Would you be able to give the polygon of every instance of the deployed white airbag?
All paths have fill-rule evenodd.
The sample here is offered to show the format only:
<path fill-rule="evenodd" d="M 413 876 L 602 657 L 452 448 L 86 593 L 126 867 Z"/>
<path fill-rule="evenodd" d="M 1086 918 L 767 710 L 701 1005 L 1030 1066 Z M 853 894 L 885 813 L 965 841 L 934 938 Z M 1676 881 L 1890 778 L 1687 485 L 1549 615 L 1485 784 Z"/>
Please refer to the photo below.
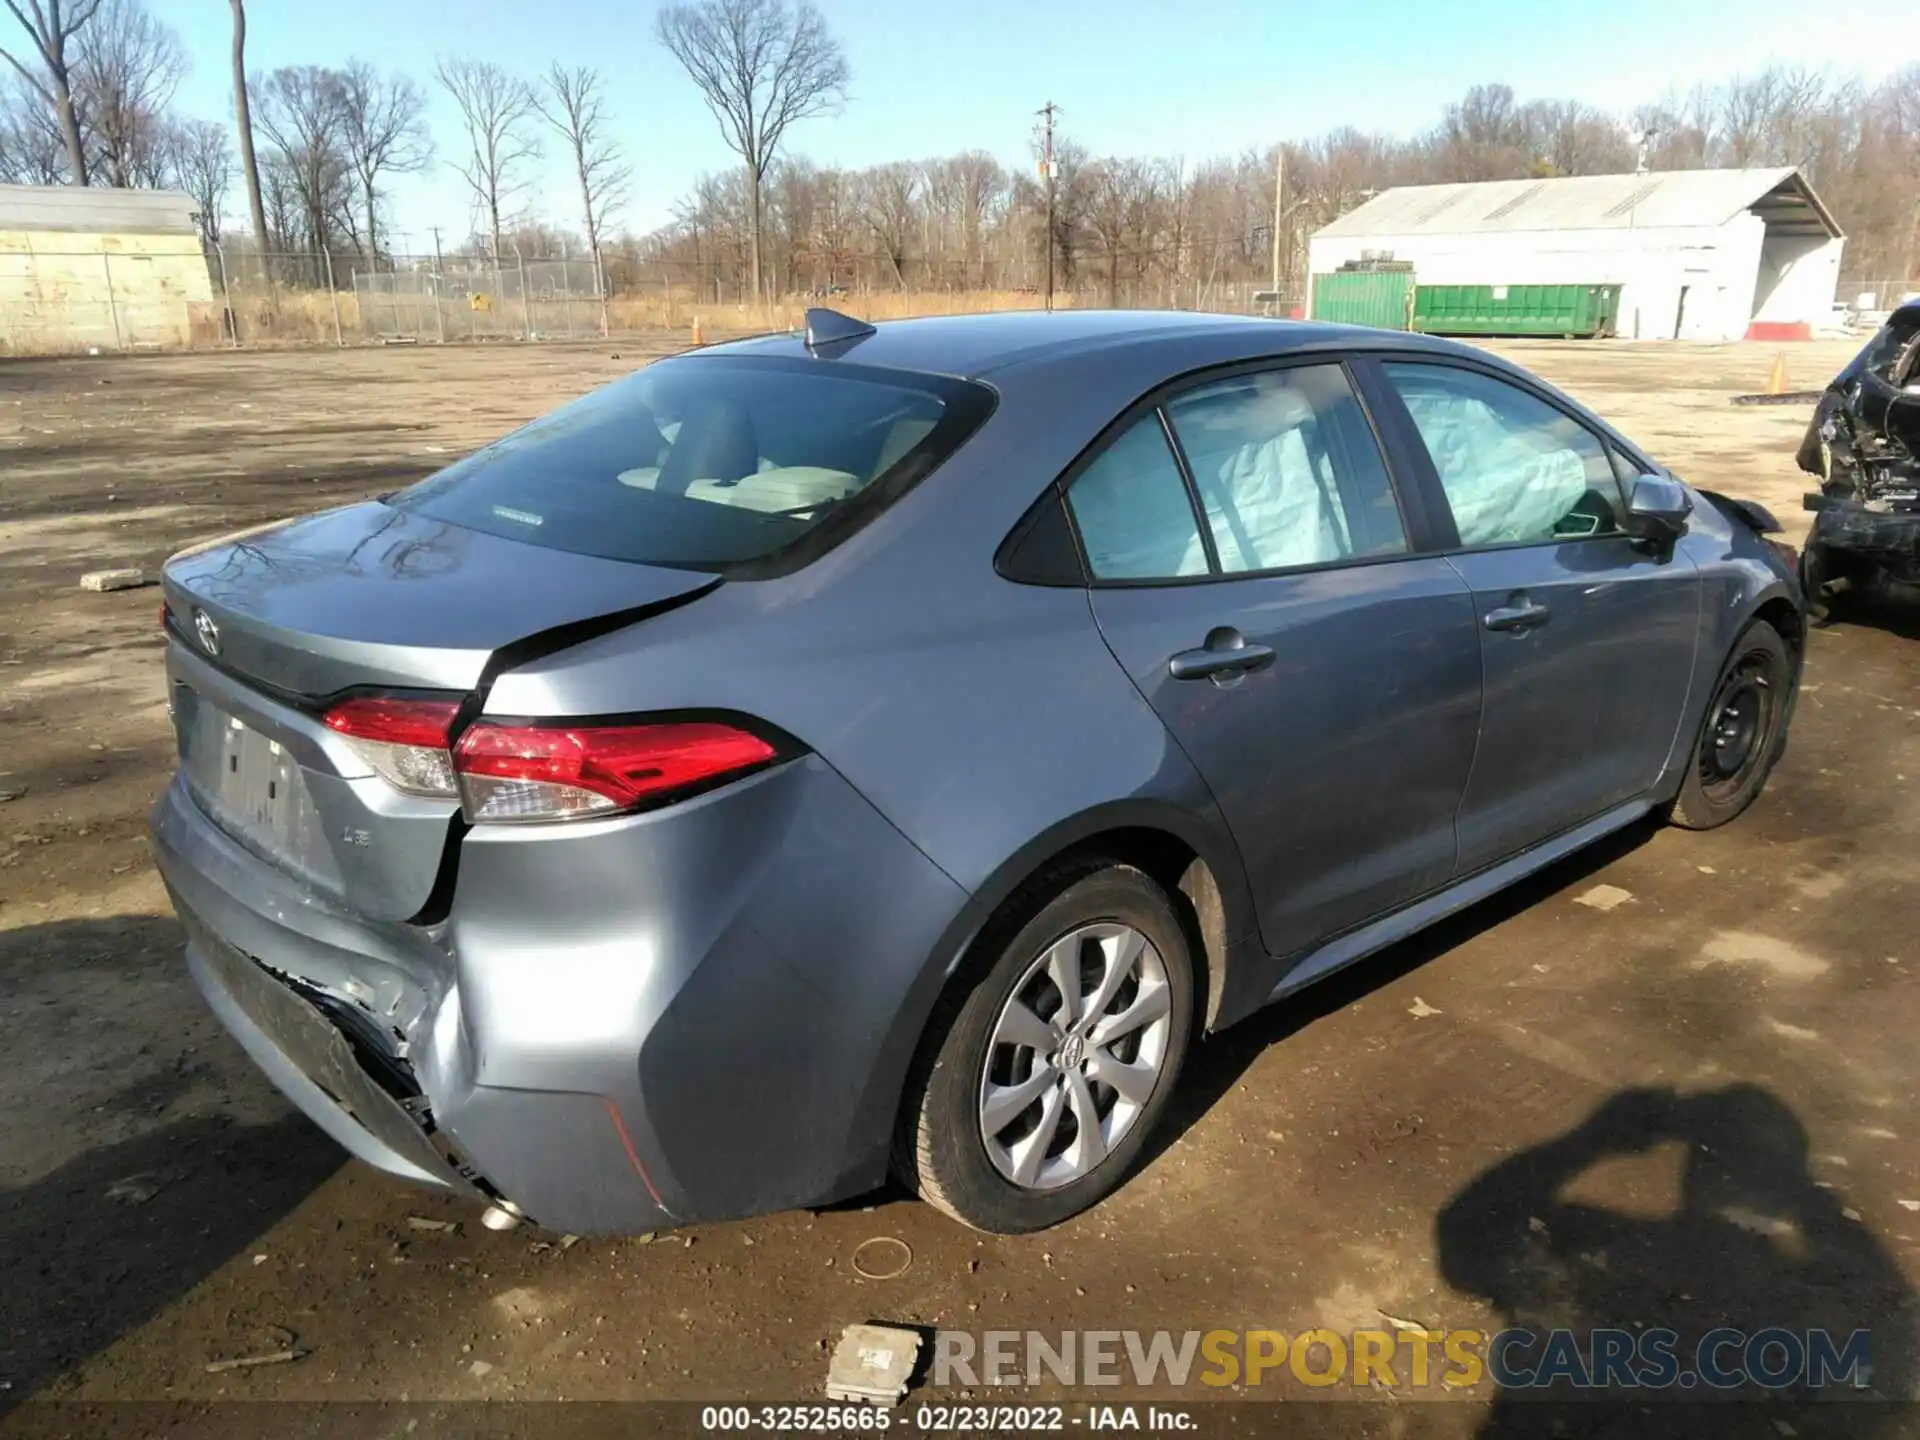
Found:
<path fill-rule="evenodd" d="M 1408 385 L 1402 394 L 1437 468 L 1464 545 L 1481 545 L 1536 541 L 1556 534 L 1556 527 L 1587 495 L 1591 487 L 1584 457 L 1545 432 L 1537 432 L 1542 445 L 1533 444 L 1509 421 L 1503 421 L 1484 400 L 1455 393 L 1422 392 Z"/>

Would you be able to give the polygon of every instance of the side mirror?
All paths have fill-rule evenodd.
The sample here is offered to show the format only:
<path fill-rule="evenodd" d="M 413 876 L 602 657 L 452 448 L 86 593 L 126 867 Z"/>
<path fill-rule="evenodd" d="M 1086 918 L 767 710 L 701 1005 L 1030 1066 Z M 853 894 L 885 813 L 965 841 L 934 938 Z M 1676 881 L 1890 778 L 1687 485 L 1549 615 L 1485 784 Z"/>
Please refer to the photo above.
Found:
<path fill-rule="evenodd" d="M 1681 483 L 1666 476 L 1643 473 L 1634 479 L 1630 491 L 1626 529 L 1633 538 L 1664 545 L 1673 543 L 1685 533 L 1693 507 L 1691 496 Z"/>

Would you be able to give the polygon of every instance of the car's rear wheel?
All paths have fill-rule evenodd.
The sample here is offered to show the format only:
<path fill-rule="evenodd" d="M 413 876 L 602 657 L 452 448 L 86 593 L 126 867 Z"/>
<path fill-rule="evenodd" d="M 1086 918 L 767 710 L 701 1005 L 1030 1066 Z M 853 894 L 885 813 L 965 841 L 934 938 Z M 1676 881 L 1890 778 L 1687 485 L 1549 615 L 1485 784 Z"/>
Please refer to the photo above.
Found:
<path fill-rule="evenodd" d="M 1100 1201 L 1131 1171 L 1172 1090 L 1189 1040 L 1192 1010 L 1192 961 L 1186 936 L 1165 893 L 1146 874 L 1127 866 L 1085 861 L 1047 875 L 1022 891 L 977 941 L 977 980 L 948 996 L 927 1039 L 902 1116 L 895 1166 L 924 1199 L 976 1229 L 1018 1234 L 1056 1224 Z"/>
<path fill-rule="evenodd" d="M 1690 767 L 1671 812 L 1673 822 L 1688 829 L 1709 829 L 1728 822 L 1744 811 L 1759 794 L 1782 748 L 1793 677 L 1791 658 L 1779 633 L 1766 621 L 1755 621 L 1740 636 L 1720 671 L 1697 738 Z"/>

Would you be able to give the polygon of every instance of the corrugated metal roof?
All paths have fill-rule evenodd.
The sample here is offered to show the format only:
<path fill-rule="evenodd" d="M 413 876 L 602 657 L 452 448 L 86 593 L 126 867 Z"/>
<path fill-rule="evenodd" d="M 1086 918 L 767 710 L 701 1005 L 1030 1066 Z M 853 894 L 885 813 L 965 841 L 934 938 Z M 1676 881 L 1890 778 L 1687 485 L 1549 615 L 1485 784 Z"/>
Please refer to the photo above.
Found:
<path fill-rule="evenodd" d="M 185 192 L 97 187 L 0 185 L 0 231 L 142 234 L 195 234 L 194 202 Z"/>
<path fill-rule="evenodd" d="M 1842 232 L 1796 168 L 1702 170 L 1407 186 L 1387 190 L 1316 232 L 1319 236 L 1352 237 L 1533 231 L 1717 226 L 1748 209 L 1760 209 L 1770 226 L 1839 236 Z"/>

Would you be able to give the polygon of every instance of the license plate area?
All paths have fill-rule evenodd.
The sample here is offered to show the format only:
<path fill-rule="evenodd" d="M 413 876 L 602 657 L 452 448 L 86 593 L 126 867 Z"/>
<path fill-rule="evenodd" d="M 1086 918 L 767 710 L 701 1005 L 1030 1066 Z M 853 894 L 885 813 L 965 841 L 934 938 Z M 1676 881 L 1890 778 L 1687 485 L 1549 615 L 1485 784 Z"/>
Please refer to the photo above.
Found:
<path fill-rule="evenodd" d="M 323 827 L 299 764 L 283 744 L 198 696 L 189 685 L 176 685 L 174 698 L 184 774 L 196 800 L 221 829 L 264 858 L 317 880 L 333 869 Z"/>

